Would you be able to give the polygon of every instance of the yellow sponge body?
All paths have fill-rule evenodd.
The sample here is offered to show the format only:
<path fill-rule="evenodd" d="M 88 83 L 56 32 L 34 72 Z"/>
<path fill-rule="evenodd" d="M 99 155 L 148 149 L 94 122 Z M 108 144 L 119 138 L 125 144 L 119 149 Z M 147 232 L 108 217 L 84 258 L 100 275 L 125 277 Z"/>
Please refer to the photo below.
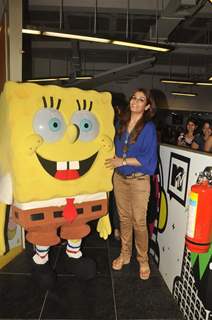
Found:
<path fill-rule="evenodd" d="M 23 83 L 7 82 L 0 98 L 0 117 L 1 121 L 0 134 L 0 178 L 8 176 L 9 178 L 13 201 L 21 203 L 87 194 L 110 191 L 112 187 L 112 171 L 105 167 L 105 159 L 112 157 L 115 153 L 113 144 L 114 132 L 113 120 L 114 114 L 111 102 L 111 94 L 107 92 L 98 92 L 94 90 L 83 90 L 76 88 L 63 88 L 51 85 L 45 86 L 29 83 Z M 67 165 L 67 169 L 79 173 L 78 177 L 63 179 L 57 177 L 55 171 L 56 162 L 59 169 Z M 83 168 L 80 173 L 81 163 Z M 46 138 L 48 133 L 50 137 Z"/>

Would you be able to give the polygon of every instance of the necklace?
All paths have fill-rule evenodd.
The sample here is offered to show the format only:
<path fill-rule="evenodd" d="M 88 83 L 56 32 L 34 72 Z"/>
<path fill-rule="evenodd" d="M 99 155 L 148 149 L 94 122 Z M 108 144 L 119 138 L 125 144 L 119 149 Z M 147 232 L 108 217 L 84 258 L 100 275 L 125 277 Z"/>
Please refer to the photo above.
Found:
<path fill-rule="evenodd" d="M 126 158 L 127 157 L 127 153 L 129 148 L 129 139 L 130 135 L 127 131 L 126 133 L 126 136 L 124 140 L 124 144 L 122 149 L 123 153 L 123 158 Z"/>

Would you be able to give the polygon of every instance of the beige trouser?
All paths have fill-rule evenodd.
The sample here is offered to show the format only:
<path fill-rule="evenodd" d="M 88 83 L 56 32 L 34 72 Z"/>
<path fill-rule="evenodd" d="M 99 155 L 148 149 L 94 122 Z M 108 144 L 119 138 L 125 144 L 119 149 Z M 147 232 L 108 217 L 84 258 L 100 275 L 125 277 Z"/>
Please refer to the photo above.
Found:
<path fill-rule="evenodd" d="M 150 192 L 150 177 L 148 176 L 138 177 L 140 178 L 126 179 L 116 173 L 114 175 L 114 190 L 116 201 L 117 206 L 120 219 L 121 243 L 121 255 L 126 259 L 130 258 L 132 254 L 133 232 L 134 231 L 135 244 L 137 252 L 137 261 L 142 262 L 148 261 L 148 234 L 146 218 L 148 201 Z"/>

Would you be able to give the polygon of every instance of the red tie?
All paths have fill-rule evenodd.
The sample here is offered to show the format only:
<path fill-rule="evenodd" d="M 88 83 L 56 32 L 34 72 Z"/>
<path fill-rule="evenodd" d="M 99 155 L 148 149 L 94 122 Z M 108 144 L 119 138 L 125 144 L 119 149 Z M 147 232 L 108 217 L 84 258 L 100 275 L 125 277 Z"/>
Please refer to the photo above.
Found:
<path fill-rule="evenodd" d="M 64 218 L 70 222 L 72 222 L 77 216 L 77 212 L 75 207 L 73 203 L 74 202 L 74 198 L 70 198 L 66 199 L 66 205 L 63 210 L 63 212 Z"/>

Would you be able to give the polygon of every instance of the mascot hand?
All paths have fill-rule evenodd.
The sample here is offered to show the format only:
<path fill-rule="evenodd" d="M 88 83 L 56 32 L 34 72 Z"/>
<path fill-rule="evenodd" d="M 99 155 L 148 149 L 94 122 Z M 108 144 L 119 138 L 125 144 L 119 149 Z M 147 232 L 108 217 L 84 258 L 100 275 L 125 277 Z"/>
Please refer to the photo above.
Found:
<path fill-rule="evenodd" d="M 0 203 L 0 256 L 4 254 L 5 252 L 5 237 L 4 239 L 5 235 L 4 230 L 5 223 L 6 209 L 6 205 L 2 203 Z"/>
<path fill-rule="evenodd" d="M 109 214 L 106 215 L 99 219 L 97 226 L 97 231 L 99 234 L 100 238 L 103 238 L 105 241 L 108 237 L 108 235 L 110 235 L 112 231 L 111 228 L 110 220 L 109 218 Z"/>

